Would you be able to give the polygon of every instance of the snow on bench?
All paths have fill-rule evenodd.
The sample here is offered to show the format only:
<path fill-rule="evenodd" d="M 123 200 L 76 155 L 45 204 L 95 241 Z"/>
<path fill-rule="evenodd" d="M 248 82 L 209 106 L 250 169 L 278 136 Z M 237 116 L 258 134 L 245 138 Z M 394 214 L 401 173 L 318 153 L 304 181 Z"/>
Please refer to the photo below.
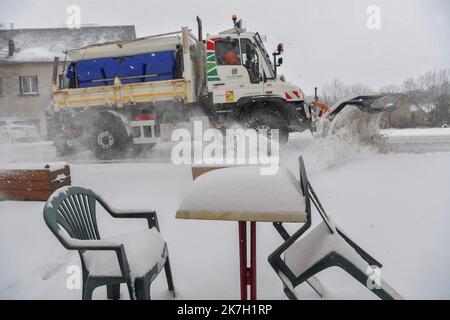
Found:
<path fill-rule="evenodd" d="M 0 200 L 21 200 L 46 201 L 53 192 L 60 188 L 71 184 L 70 167 L 66 163 L 60 162 L 54 163 L 22 163 L 0 164 Z"/>

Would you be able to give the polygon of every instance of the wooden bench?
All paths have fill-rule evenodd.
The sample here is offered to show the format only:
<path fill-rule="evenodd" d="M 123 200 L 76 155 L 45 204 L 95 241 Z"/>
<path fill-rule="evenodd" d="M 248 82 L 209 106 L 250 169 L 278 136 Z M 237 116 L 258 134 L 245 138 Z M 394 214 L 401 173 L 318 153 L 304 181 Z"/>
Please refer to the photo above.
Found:
<path fill-rule="evenodd" d="M 56 163 L 58 164 L 46 164 L 38 165 L 34 164 L 12 165 L 8 165 L 0 166 L 0 200 L 18 200 L 41 201 L 46 201 L 54 191 L 62 187 L 71 185 L 70 167 L 66 164 Z"/>
<path fill-rule="evenodd" d="M 227 168 L 227 166 L 193 166 L 191 168 L 193 179 L 194 180 L 195 180 L 200 176 L 208 172 L 219 169 Z"/>

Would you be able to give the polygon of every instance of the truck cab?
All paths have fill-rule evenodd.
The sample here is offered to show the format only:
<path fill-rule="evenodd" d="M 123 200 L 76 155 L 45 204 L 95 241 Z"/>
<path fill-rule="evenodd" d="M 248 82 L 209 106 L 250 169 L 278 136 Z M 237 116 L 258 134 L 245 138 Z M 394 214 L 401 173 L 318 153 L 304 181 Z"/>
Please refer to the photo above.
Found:
<path fill-rule="evenodd" d="M 304 94 L 300 87 L 290 84 L 277 75 L 277 69 L 282 63 L 282 58 L 276 58 L 283 53 L 283 47 L 280 43 L 277 51 L 273 53 L 271 58 L 264 45 L 262 38 L 259 33 L 251 32 L 241 28 L 239 20 L 232 29 L 222 32 L 217 35 L 208 35 L 206 42 L 206 57 L 207 87 L 211 102 L 215 107 L 216 112 L 223 115 L 229 113 L 233 114 L 232 118 L 236 118 L 248 126 L 255 127 L 255 122 L 261 127 L 275 127 L 281 131 L 281 135 L 285 136 L 290 131 L 305 130 L 307 115 L 304 111 Z M 277 118 L 276 122 L 270 119 L 270 123 L 265 123 L 264 118 Z"/>
<path fill-rule="evenodd" d="M 247 32 L 244 30 L 235 28 L 227 31 L 216 36 L 209 36 L 207 39 L 207 61 L 208 91 L 213 94 L 213 103 L 233 103 L 244 97 L 251 96 L 277 96 L 283 98 L 288 102 L 296 102 L 304 100 L 304 95 L 302 91 L 299 87 L 283 81 L 276 75 L 276 71 L 271 59 L 264 46 L 261 38 L 258 33 Z"/>

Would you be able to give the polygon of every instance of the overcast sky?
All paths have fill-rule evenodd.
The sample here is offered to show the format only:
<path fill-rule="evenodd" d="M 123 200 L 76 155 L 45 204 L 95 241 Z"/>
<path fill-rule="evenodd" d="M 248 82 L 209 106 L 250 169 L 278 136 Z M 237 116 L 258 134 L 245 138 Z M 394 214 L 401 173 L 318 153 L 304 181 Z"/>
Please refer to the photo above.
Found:
<path fill-rule="evenodd" d="M 288 80 L 302 86 L 307 94 L 312 94 L 313 88 L 337 77 L 348 84 L 363 83 L 376 89 L 383 85 L 399 84 L 408 77 L 414 77 L 428 70 L 436 68 L 450 68 L 450 1 L 446 0 L 287 0 L 272 1 L 253 0 L 163 0 L 0 0 L 0 21 L 7 25 L 13 22 L 15 28 L 65 27 L 68 16 L 66 10 L 71 3 L 81 7 L 81 23 L 88 25 L 115 25 L 132 24 L 136 26 L 138 36 L 178 30 L 183 25 L 196 29 L 195 16 L 201 15 L 206 33 L 214 34 L 231 26 L 231 15 L 236 14 L 244 20 L 244 24 L 249 31 L 257 31 L 267 36 L 267 50 L 273 50 L 279 41 L 285 44 L 284 64 L 280 70 Z M 369 5 L 377 5 L 381 10 L 381 30 L 369 30 L 366 23 L 369 17 L 366 11 Z"/>

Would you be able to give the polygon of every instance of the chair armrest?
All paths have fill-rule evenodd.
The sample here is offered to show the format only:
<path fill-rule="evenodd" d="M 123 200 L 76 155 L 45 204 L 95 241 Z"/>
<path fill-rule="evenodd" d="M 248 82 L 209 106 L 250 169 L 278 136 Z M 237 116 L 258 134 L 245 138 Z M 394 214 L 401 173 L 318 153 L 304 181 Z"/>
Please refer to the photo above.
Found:
<path fill-rule="evenodd" d="M 107 204 L 107 202 L 100 196 L 96 194 L 96 199 L 111 216 L 115 218 L 122 218 L 147 219 L 149 229 L 155 227 L 159 232 L 159 226 L 156 211 L 136 210 L 128 210 L 130 211 L 120 210 L 116 209 Z"/>
<path fill-rule="evenodd" d="M 123 212 L 113 211 L 109 213 L 115 218 L 132 218 L 137 219 L 141 218 L 143 219 L 147 219 L 147 221 L 149 229 L 153 228 L 154 226 L 160 232 L 158 220 L 157 216 L 156 211 L 141 212 Z"/>
<path fill-rule="evenodd" d="M 311 227 L 311 220 L 309 219 L 300 229 L 290 236 L 289 234 L 281 224 L 274 223 L 274 226 L 283 238 L 284 242 L 276 249 L 269 255 L 268 259 L 269 263 L 278 275 L 280 276 L 281 273 L 293 284 L 296 278 L 294 274 L 290 269 L 282 257 L 285 251 L 299 238 Z M 286 282 L 282 279 L 283 282 L 286 286 Z"/>
<path fill-rule="evenodd" d="M 115 209 L 108 207 L 106 207 L 107 210 L 112 217 L 117 218 L 122 218 L 143 219 L 147 219 L 147 221 L 149 229 L 153 228 L 154 226 L 160 232 L 158 220 L 157 216 L 156 211 L 141 211 L 137 210 L 129 211 L 124 211 Z"/>
<path fill-rule="evenodd" d="M 126 254 L 125 249 L 123 244 L 111 241 L 99 240 L 79 240 L 74 238 L 64 241 L 63 245 L 69 250 L 98 251 L 114 251 L 116 254 L 121 272 L 123 277 L 127 278 L 130 276 L 130 272 L 129 265 Z"/>
<path fill-rule="evenodd" d="M 290 235 L 284 227 L 281 222 L 274 222 L 273 225 L 274 227 L 283 239 L 285 241 L 289 239 L 290 237 Z"/>
<path fill-rule="evenodd" d="M 295 277 L 291 271 L 287 266 L 284 261 L 281 257 L 284 252 L 299 238 L 311 227 L 311 221 L 309 220 L 297 231 L 293 235 L 288 238 L 274 251 L 270 254 L 268 258 L 269 262 L 276 271 L 281 270 L 289 277 L 293 279 Z M 284 239 L 285 235 L 282 235 Z M 287 235 L 287 230 L 286 233 Z"/>

